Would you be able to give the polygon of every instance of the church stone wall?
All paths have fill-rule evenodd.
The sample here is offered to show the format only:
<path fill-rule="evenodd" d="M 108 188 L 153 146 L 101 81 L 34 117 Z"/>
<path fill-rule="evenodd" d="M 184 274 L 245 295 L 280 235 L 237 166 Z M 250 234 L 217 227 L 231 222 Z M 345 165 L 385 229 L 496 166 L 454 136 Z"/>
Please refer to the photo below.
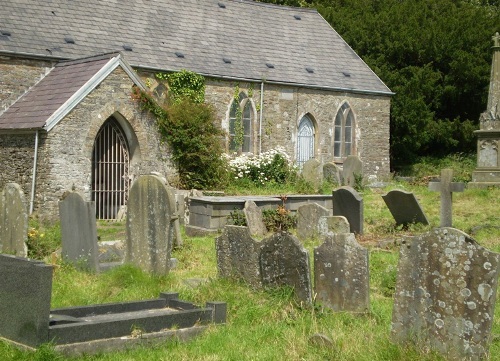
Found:
<path fill-rule="evenodd" d="M 31 87 L 44 77 L 53 66 L 53 63 L 46 61 L 23 59 L 8 57 L 4 56 L 0 56 L 0 114 L 9 106 L 13 103 Z"/>
<path fill-rule="evenodd" d="M 170 152 L 166 145 L 160 141 L 155 121 L 149 114 L 140 110 L 131 96 L 133 82 L 121 68 L 118 68 L 84 99 L 62 120 L 49 132 L 46 140 L 40 150 L 37 177 L 37 189 L 35 207 L 43 218 L 57 219 L 58 215 L 58 201 L 65 191 L 73 189 L 82 193 L 85 199 L 91 200 L 91 165 L 93 145 L 99 129 L 110 116 L 115 116 L 122 125 L 127 136 L 131 149 L 131 174 L 132 180 L 142 174 L 157 172 L 170 180 L 176 178 L 176 170 L 170 162 Z"/>

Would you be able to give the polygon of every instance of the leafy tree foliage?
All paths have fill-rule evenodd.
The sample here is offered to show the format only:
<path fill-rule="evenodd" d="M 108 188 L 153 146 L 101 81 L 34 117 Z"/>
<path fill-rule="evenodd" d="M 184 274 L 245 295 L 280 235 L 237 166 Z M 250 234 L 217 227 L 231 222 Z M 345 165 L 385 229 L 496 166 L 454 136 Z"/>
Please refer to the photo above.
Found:
<path fill-rule="evenodd" d="M 486 109 L 491 60 L 491 36 L 500 29 L 500 1 L 494 0 L 313 0 L 310 6 L 315 7 L 332 26 L 395 93 L 391 103 L 391 155 L 394 168 L 413 162 L 420 156 L 473 151 L 475 146 L 473 131 L 477 126 L 480 113 Z M 288 5 L 296 5 L 297 1 L 280 1 Z M 299 0 L 302 6 L 309 5 Z"/>

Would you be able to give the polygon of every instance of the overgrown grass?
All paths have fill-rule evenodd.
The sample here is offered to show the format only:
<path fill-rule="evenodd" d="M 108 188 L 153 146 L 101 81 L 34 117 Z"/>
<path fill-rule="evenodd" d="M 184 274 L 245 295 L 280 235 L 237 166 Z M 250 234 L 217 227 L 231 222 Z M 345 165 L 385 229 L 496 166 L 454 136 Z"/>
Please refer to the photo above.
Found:
<path fill-rule="evenodd" d="M 337 313 L 318 307 L 310 307 L 296 303 L 289 289 L 255 290 L 242 283 L 218 278 L 217 273 L 214 237 L 184 237 L 184 245 L 172 253 L 178 260 L 178 267 L 163 277 L 149 275 L 130 265 L 126 265 L 101 274 L 85 273 L 59 261 L 54 273 L 52 308 L 153 298 L 163 291 L 179 292 L 181 298 L 203 306 L 207 301 L 225 301 L 228 305 L 227 325 L 210 326 L 205 334 L 187 343 L 172 341 L 151 347 L 73 358 L 72 360 L 104 361 L 153 360 L 336 360 L 344 361 L 373 360 L 445 360 L 441 356 L 422 348 L 392 344 L 390 337 L 390 327 L 399 248 L 394 244 L 405 235 L 419 234 L 439 225 L 439 194 L 428 190 L 426 185 L 394 182 L 383 189 L 363 188 L 362 193 L 365 209 L 365 235 L 357 237 L 359 242 L 370 250 L 370 292 L 371 308 L 369 313 L 360 315 Z M 498 211 L 499 189 L 480 190 L 467 188 L 464 193 L 455 193 L 453 200 L 453 226 L 471 234 L 481 245 L 500 253 L 500 215 Z M 396 227 L 393 219 L 380 195 L 396 188 L 414 192 L 430 222 L 429 226 Z M 20 351 L 4 342 L 0 342 L 0 360 L 40 361 L 64 359 L 47 345 L 36 352 Z M 499 289 L 492 333 L 494 337 L 490 349 L 490 360 L 500 360 L 500 293 Z M 100 239 L 123 239 L 123 224 L 99 224 Z M 332 347 L 320 347 L 309 342 L 310 336 L 320 332 L 332 340 Z M 313 239 L 303 242 L 312 257 L 314 249 L 322 240 Z M 289 191 L 277 188 L 268 194 L 283 194 Z M 57 239 L 57 227 L 50 238 Z M 385 243 L 383 249 L 376 246 L 381 242 Z M 187 282 L 193 278 L 197 282 Z"/>

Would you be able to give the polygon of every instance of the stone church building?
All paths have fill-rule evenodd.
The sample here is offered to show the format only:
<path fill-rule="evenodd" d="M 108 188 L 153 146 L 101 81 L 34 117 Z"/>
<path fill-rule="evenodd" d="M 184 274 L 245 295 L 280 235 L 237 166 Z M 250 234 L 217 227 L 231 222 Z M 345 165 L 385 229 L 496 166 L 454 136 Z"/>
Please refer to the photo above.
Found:
<path fill-rule="evenodd" d="M 57 202 L 66 190 L 74 189 L 95 202 L 98 218 L 113 219 L 122 205 L 126 203 L 130 182 L 140 174 L 156 172 L 172 180 L 176 174 L 175 165 L 170 162 L 168 145 L 161 142 L 153 117 L 140 110 L 131 96 L 132 86 L 150 90 L 161 98 L 169 90 L 154 74 L 188 69 L 206 77 L 206 101 L 214 105 L 221 126 L 226 132 L 227 152 L 239 151 L 257 154 L 281 145 L 299 166 L 312 157 L 323 163 L 334 162 L 340 167 L 348 155 L 357 154 L 363 162 L 365 176 L 378 180 L 389 175 L 389 119 L 391 91 L 315 10 L 272 5 L 246 0 L 111 0 L 107 1 L 37 0 L 2 0 L 0 16 L 0 189 L 8 182 L 18 182 L 24 190 L 31 210 L 48 217 L 57 215 Z M 234 128 L 237 114 L 241 114 L 244 131 L 242 144 L 236 150 Z"/>

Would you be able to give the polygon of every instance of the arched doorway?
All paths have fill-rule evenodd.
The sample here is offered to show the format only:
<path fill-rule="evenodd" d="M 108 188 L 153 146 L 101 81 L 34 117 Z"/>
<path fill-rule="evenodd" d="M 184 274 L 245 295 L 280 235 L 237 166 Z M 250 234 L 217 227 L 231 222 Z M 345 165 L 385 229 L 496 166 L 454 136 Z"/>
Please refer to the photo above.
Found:
<path fill-rule="evenodd" d="M 92 199 L 95 203 L 96 217 L 99 219 L 116 219 L 120 208 L 126 204 L 128 196 L 129 185 L 129 163 L 130 165 L 129 147 L 124 133 L 116 118 L 110 117 L 102 126 L 97 135 L 94 144 L 92 156 Z"/>
<path fill-rule="evenodd" d="M 299 124 L 297 136 L 297 166 L 301 169 L 304 163 L 310 159 L 314 157 L 314 137 L 315 139 L 314 125 L 312 121 L 309 116 L 305 115 L 301 120 Z"/>

